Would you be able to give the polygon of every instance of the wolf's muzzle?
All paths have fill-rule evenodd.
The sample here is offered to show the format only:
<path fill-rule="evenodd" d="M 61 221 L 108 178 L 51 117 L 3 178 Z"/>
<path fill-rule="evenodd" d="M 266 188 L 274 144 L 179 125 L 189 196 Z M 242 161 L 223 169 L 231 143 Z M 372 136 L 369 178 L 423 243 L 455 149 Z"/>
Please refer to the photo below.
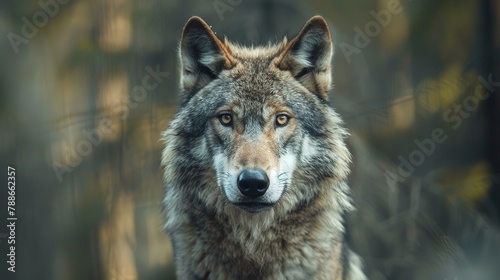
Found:
<path fill-rule="evenodd" d="M 265 171 L 261 169 L 251 169 L 249 168 L 242 171 L 238 177 L 237 182 L 238 187 L 241 193 L 245 196 L 253 199 L 264 195 L 268 189 L 270 181 Z"/>

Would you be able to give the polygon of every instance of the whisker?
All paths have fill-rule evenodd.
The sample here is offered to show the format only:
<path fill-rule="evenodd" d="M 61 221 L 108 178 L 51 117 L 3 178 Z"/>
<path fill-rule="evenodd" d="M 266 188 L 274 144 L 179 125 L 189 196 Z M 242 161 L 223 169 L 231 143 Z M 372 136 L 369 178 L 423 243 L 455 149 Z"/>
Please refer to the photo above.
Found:
<path fill-rule="evenodd" d="M 288 185 L 287 182 L 283 182 L 282 184 L 281 182 L 278 184 L 281 189 L 282 186 L 285 190 L 286 189 Z"/>
<path fill-rule="evenodd" d="M 284 172 L 280 174 L 276 177 L 280 178 L 280 177 L 288 174 L 288 172 Z"/>

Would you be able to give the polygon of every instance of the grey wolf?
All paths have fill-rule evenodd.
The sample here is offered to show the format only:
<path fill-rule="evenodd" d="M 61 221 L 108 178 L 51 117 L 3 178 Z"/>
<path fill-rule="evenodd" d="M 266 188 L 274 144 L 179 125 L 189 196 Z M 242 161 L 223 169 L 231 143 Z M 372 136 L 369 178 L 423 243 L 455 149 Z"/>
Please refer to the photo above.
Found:
<path fill-rule="evenodd" d="M 328 103 L 328 92 L 331 87 L 331 61 L 333 52 L 331 36 L 326 21 L 319 15 L 309 20 L 295 37 L 270 46 L 247 48 L 219 38 L 199 16 L 189 19 L 183 30 L 180 46 L 180 72 L 181 106 L 163 135 L 166 146 L 162 155 L 166 188 L 164 203 L 166 214 L 165 228 L 172 241 L 178 279 L 365 279 L 359 257 L 348 248 L 345 236 L 344 215 L 353 209 L 347 179 L 351 156 L 344 142 L 347 133 L 339 116 Z"/>

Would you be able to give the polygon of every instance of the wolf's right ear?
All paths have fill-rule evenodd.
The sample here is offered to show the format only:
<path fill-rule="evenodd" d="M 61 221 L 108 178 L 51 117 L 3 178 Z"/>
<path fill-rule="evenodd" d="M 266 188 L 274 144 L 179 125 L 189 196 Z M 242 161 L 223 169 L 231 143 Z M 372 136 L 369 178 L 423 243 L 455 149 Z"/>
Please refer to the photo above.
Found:
<path fill-rule="evenodd" d="M 220 39 L 218 39 L 208 24 L 199 17 L 194 16 L 188 20 L 183 30 L 180 48 L 181 72 L 181 89 L 185 97 L 193 94 L 217 77 L 220 72 L 224 69 L 230 69 L 234 65 L 234 61 L 228 49 Z"/>
<path fill-rule="evenodd" d="M 333 52 L 330 32 L 326 21 L 320 16 L 314 16 L 307 22 L 297 36 L 291 39 L 282 54 L 278 66 L 282 70 L 290 71 L 293 76 L 304 86 L 323 100 L 328 100 L 328 92 L 331 86 L 331 63 Z"/>

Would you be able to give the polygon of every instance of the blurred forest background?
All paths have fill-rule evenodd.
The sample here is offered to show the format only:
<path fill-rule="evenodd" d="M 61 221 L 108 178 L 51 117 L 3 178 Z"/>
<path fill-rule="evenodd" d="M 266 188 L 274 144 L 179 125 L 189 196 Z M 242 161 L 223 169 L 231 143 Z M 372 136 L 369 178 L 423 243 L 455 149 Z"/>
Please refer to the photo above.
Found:
<path fill-rule="evenodd" d="M 17 170 L 17 272 L 2 279 L 174 279 L 171 244 L 162 230 L 161 202 L 164 189 L 160 164 L 160 134 L 176 110 L 178 81 L 177 50 L 183 25 L 191 15 L 199 15 L 212 25 L 217 34 L 248 45 L 266 44 L 296 33 L 310 16 L 320 14 L 329 22 L 335 43 L 334 72 L 335 87 L 331 93 L 332 106 L 342 115 L 352 135 L 348 141 L 355 158 L 351 180 L 357 211 L 351 215 L 349 223 L 351 246 L 363 257 L 369 279 L 498 279 L 500 203 L 500 2 L 493 0 L 377 0 L 370 1 L 222 0 L 199 1 L 187 0 L 18 0 L 0 2 L 0 163 L 4 171 L 10 164 Z M 1 276 L 6 272 L 6 229 L 0 227 Z M 0 219 L 5 222 L 6 211 L 6 187 L 1 187 Z"/>

